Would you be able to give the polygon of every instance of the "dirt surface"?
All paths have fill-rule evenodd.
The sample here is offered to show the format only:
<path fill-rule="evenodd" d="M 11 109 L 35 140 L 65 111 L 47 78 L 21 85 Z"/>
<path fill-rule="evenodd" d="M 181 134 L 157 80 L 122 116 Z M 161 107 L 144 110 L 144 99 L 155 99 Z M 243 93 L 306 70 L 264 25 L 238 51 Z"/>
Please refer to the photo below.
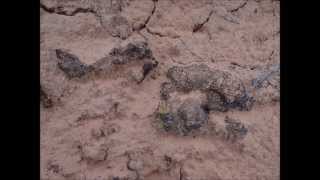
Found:
<path fill-rule="evenodd" d="M 279 48 L 280 29 L 279 21 L 280 1 L 273 0 L 41 0 L 41 36 L 40 40 L 41 48 L 41 179 L 46 180 L 213 180 L 280 180 L 280 105 Z"/>

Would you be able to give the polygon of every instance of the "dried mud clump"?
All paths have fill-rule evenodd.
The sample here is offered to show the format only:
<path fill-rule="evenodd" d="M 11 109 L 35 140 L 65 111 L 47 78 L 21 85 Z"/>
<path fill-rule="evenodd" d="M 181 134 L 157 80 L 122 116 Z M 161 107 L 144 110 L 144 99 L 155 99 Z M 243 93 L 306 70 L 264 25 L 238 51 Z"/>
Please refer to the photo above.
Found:
<path fill-rule="evenodd" d="M 254 100 L 247 93 L 242 81 L 230 73 L 224 71 L 216 70 L 211 70 L 206 64 L 194 65 L 196 64 L 182 67 L 175 66 L 169 69 L 167 75 L 171 81 L 178 91 L 188 92 L 192 90 L 200 90 L 208 94 L 208 108 L 212 110 L 225 111 L 230 108 L 237 108 L 241 110 L 249 110 Z M 164 85 L 161 93 L 163 97 L 167 98 L 169 97 L 168 90 L 165 89 L 170 85 Z"/>
<path fill-rule="evenodd" d="M 81 62 L 77 56 L 67 52 L 64 50 L 60 49 L 56 49 L 56 53 L 58 60 L 58 67 L 66 74 L 68 78 L 80 78 L 84 76 L 87 73 L 92 70 L 92 67 Z"/>

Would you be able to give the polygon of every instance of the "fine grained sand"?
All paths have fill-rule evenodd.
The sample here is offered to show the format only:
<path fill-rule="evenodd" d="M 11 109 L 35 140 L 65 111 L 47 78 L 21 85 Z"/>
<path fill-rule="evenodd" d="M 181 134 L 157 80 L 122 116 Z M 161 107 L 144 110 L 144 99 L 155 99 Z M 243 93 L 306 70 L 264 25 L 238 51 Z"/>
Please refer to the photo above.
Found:
<path fill-rule="evenodd" d="M 272 65 L 279 63 L 279 40 L 280 36 L 279 17 L 279 1 L 273 0 L 160 0 L 156 1 L 146 0 L 41 0 L 41 87 L 52 100 L 52 107 L 41 106 L 41 179 L 46 180 L 107 180 L 111 179 L 184 180 L 272 180 L 279 179 L 280 146 L 279 141 L 280 126 L 279 97 L 279 79 L 272 79 L 253 94 L 256 100 L 251 110 L 243 111 L 232 109 L 226 112 L 210 112 L 208 121 L 219 125 L 227 116 L 238 120 L 247 126 L 248 132 L 245 138 L 234 143 L 214 135 L 179 136 L 161 131 L 155 124 L 155 116 L 160 100 L 160 84 L 169 80 L 166 76 L 169 67 L 203 63 L 214 69 L 228 71 L 241 79 L 246 87 L 250 88 L 252 79 L 257 77 Z M 140 70 L 140 66 L 124 66 L 109 75 L 101 77 L 90 77 L 86 79 L 68 79 L 58 66 L 54 49 L 65 49 L 77 56 L 83 63 L 91 64 L 107 56 L 111 49 L 137 41 L 146 41 L 159 65 L 138 85 L 135 80 L 136 72 Z"/>

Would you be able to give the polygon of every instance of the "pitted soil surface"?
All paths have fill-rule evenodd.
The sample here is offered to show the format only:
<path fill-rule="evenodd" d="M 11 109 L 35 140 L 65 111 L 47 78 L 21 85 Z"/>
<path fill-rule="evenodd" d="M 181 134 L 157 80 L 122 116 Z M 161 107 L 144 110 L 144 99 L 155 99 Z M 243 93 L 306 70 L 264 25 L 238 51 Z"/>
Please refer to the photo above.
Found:
<path fill-rule="evenodd" d="M 280 83 L 279 70 L 280 57 L 280 2 L 275 0 L 41 0 L 40 12 L 41 30 L 41 62 L 40 66 L 41 82 L 41 145 L 41 180 L 215 180 L 280 180 Z M 172 124 L 177 124 L 182 133 L 175 133 Z"/>

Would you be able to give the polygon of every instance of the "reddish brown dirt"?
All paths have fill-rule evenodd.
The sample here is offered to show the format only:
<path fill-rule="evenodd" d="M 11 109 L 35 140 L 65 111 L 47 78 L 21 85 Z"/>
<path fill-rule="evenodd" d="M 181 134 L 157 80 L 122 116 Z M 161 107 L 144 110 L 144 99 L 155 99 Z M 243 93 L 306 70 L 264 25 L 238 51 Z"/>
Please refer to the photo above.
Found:
<path fill-rule="evenodd" d="M 179 136 L 161 131 L 156 127 L 154 114 L 157 110 L 160 100 L 160 84 L 169 80 L 166 76 L 169 67 L 203 63 L 212 68 L 227 71 L 239 77 L 248 89 L 251 85 L 251 81 L 271 65 L 279 63 L 279 40 L 280 36 L 279 19 L 279 1 L 269 0 L 159 0 L 155 3 L 151 0 L 41 0 L 41 85 L 47 96 L 51 99 L 52 107 L 41 107 L 41 180 L 110 180 L 114 179 L 179 180 L 279 180 L 280 145 L 279 140 L 280 127 L 279 102 L 279 90 L 274 86 L 280 81 L 276 79 L 265 84 L 255 95 L 256 102 L 250 111 L 241 111 L 232 109 L 227 112 L 210 112 L 209 121 L 217 124 L 217 129 L 227 116 L 237 119 L 246 125 L 248 132 L 245 138 L 235 143 L 229 142 L 219 136 L 211 135 Z M 138 85 L 135 80 L 137 68 L 126 66 L 105 77 L 90 77 L 86 79 L 68 79 L 58 66 L 54 49 L 67 49 L 84 63 L 91 64 L 104 57 L 114 48 L 136 41 L 147 41 L 159 65 Z M 112 21 L 113 16 L 121 17 L 119 21 Z"/>

